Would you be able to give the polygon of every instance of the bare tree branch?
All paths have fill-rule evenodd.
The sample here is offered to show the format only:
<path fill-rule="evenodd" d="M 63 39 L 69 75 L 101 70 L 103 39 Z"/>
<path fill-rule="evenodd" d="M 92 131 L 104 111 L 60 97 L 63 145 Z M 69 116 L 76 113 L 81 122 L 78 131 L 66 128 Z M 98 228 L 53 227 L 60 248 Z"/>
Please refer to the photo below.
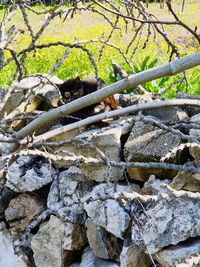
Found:
<path fill-rule="evenodd" d="M 52 122 L 57 119 L 65 116 L 73 112 L 101 101 L 107 97 L 119 92 L 123 91 L 129 88 L 134 87 L 142 83 L 163 77 L 164 76 L 171 76 L 198 65 L 200 64 L 200 51 L 191 55 L 182 58 L 177 60 L 158 67 L 147 70 L 143 72 L 132 75 L 124 79 L 102 89 L 89 95 L 83 97 L 55 109 L 49 111 L 45 114 L 43 114 L 36 119 L 28 125 L 26 126 L 18 132 L 17 132 L 15 137 L 18 139 L 24 138 L 26 136 L 31 134 L 42 126 L 48 123 Z M 199 101 L 195 103 L 199 106 Z"/>

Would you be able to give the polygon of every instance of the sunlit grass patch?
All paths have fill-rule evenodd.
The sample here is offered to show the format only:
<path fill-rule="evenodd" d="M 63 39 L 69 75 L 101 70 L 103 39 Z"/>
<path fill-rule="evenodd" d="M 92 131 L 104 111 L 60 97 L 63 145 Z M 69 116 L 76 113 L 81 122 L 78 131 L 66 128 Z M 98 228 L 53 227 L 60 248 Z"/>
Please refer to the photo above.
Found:
<path fill-rule="evenodd" d="M 101 17 L 96 14 L 88 12 L 84 12 L 73 17 L 75 18 L 69 18 L 64 21 L 57 18 L 51 22 L 37 41 L 36 45 L 52 43 L 59 41 L 66 43 L 72 43 L 76 41 L 92 40 L 97 39 L 102 35 L 105 41 L 110 34 L 111 28 L 110 24 Z M 133 55 L 130 63 L 136 72 L 142 71 L 168 62 L 169 58 L 168 47 L 161 37 L 154 40 L 151 37 L 147 45 L 143 50 L 146 39 L 144 31 L 144 35 L 140 40 L 137 52 Z M 118 50 L 111 47 L 106 46 L 100 59 L 100 53 L 103 43 L 94 42 L 81 45 L 90 51 L 98 67 L 99 75 L 107 83 L 115 82 L 112 67 L 112 60 L 116 61 L 125 69 L 127 73 L 131 74 L 132 70 Z M 67 47 L 59 46 L 40 49 L 30 52 L 24 62 L 23 67 L 24 76 L 36 73 L 49 73 L 56 62 L 63 54 Z M 78 76 L 82 78 L 90 75 L 94 75 L 94 68 L 89 59 L 88 54 L 80 49 L 72 48 L 62 65 L 56 70 L 55 75 L 62 79 L 66 79 Z M 127 46 L 134 34 L 134 28 L 130 29 L 126 33 L 124 21 L 122 19 L 118 21 L 122 31 L 121 33 L 119 29 L 114 32 L 109 42 L 119 47 L 126 57 L 130 58 L 138 41 L 138 37 L 133 43 L 129 50 L 128 54 L 125 54 Z M 181 56 L 197 51 L 199 48 L 193 37 L 187 33 L 181 27 L 179 32 L 171 29 L 168 25 L 169 36 L 174 40 L 180 51 Z M 21 36 L 13 46 L 18 52 L 29 47 L 31 43 L 31 39 L 28 33 L 22 17 L 19 11 L 9 23 L 8 27 L 14 24 L 18 27 L 25 30 L 25 34 Z M 189 93 L 199 93 L 200 87 L 199 67 L 187 71 L 188 87 L 187 89 Z M 179 80 L 183 76 L 179 75 L 175 77 L 168 77 L 147 83 L 142 85 L 149 91 L 156 92 L 162 87 L 167 87 L 175 80 Z M 180 13 L 181 19 L 193 26 L 199 23 L 200 16 L 195 16 L 193 21 L 190 19 L 192 11 L 196 15 L 199 3 L 188 1 L 187 6 L 184 13 Z M 7 87 L 11 82 L 16 69 L 13 61 L 0 72 L 0 87 Z M 28 11 L 28 14 L 34 33 L 38 31 L 45 20 L 44 15 L 38 16 Z M 159 4 L 150 5 L 150 11 L 165 19 L 172 19 L 165 9 L 160 9 Z M 184 81 L 181 85 L 175 84 L 171 90 L 164 96 L 169 97 L 173 97 L 176 91 L 186 91 L 186 84 Z M 10 56 L 6 51 L 5 60 Z M 3 14 L 3 10 L 0 10 L 0 18 Z M 36 10 L 40 10 L 40 6 L 36 6 Z M 178 5 L 175 10 L 179 12 Z M 148 58 L 147 62 L 144 61 Z"/>

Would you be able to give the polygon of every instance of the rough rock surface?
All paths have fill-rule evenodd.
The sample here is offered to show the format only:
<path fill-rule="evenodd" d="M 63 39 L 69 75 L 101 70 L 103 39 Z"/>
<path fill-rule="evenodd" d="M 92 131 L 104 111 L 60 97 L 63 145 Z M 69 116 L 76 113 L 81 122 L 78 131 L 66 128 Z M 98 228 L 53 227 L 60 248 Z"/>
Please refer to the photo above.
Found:
<path fill-rule="evenodd" d="M 34 253 L 33 256 L 37 267 L 59 267 L 68 266 L 74 259 L 74 255 L 73 250 L 79 250 L 85 245 L 86 241 L 84 230 L 84 228 L 79 225 L 74 224 L 70 223 L 65 223 L 55 216 L 51 215 L 50 220 L 47 222 L 41 225 L 39 230 L 37 234 L 33 238 L 31 243 L 31 247 Z"/>
<path fill-rule="evenodd" d="M 187 114 L 180 108 L 171 107 L 166 108 L 146 110 L 128 117 L 104 121 L 104 128 L 91 125 L 78 128 L 51 138 L 52 144 L 37 144 L 37 148 L 30 143 L 23 145 L 11 155 L 9 149 L 13 144 L 0 143 L 0 232 L 0 267 L 120 267 L 200 267 L 200 246 L 199 242 L 200 232 L 200 173 L 200 141 L 199 114 L 189 119 L 188 115 L 199 113 L 199 107 L 184 107 Z M 0 139 L 9 137 L 9 133 L 18 131 L 31 121 L 33 116 L 57 106 L 61 95 L 56 87 L 51 82 L 58 84 L 62 82 L 48 76 L 36 75 L 15 83 L 6 91 L 0 104 L 0 116 L 2 129 L 7 128 L 8 133 L 0 132 Z M 127 168 L 126 163 L 141 161 L 148 167 L 150 162 L 175 163 L 177 171 L 169 171 L 158 169 Z M 161 101 L 152 94 L 147 92 L 142 95 L 121 95 L 122 105 L 134 104 L 149 101 Z M 60 127 L 63 121 L 58 119 L 53 123 L 46 123 L 32 136 L 34 137 L 51 129 Z M 26 115 L 31 112 L 29 118 L 12 119 L 19 114 Z M 134 181 L 138 185 L 133 184 L 133 178 L 141 181 Z M 186 169 L 184 173 L 179 171 L 182 168 Z M 143 91 L 138 87 L 136 92 Z M 154 120 L 146 115 L 154 116 Z M 178 130 L 173 132 L 172 127 Z M 181 135 L 180 131 L 188 137 Z"/>
<path fill-rule="evenodd" d="M 60 156 L 66 150 L 68 155 L 81 156 L 91 159 L 101 159 L 102 155 L 107 160 L 119 162 L 120 161 L 121 153 L 121 138 L 131 131 L 132 126 L 132 122 L 131 118 L 126 120 L 122 120 L 114 123 L 109 127 L 101 129 L 97 128 L 84 132 L 77 136 L 73 142 L 62 147 L 58 151 Z M 117 180 L 121 179 L 123 174 L 123 170 L 119 167 L 113 166 L 106 166 L 105 164 L 88 162 L 87 163 L 81 162 L 80 167 L 81 170 L 88 180 L 92 180 L 94 181 L 101 182 Z M 60 162 L 58 167 L 66 167 L 67 163 Z M 71 162 L 68 163 L 71 165 Z"/>
<path fill-rule="evenodd" d="M 16 255 L 14 250 L 13 247 L 13 239 L 8 230 L 4 229 L 5 230 L 0 231 L 0 266 L 5 267 L 29 267 L 31 266 L 29 261 L 27 257 L 24 255 Z"/>
<path fill-rule="evenodd" d="M 200 113 L 199 113 L 195 115 L 193 115 L 190 119 L 190 123 L 200 124 Z"/>
<path fill-rule="evenodd" d="M 196 144 L 192 145 L 189 149 L 189 150 L 191 154 L 194 159 L 197 166 L 200 166 L 200 146 L 199 144 Z"/>
<path fill-rule="evenodd" d="M 116 236 L 113 235 L 107 232 L 103 227 L 97 226 L 90 220 L 88 219 L 86 223 L 87 231 L 87 236 L 89 244 L 93 251 L 95 255 L 96 256 L 105 259 L 112 259 L 116 261 L 119 261 L 119 257 L 121 249 L 120 243 Z"/>
<path fill-rule="evenodd" d="M 115 190 L 113 185 L 102 184 L 95 187 L 90 194 L 91 199 L 96 198 L 95 195 L 103 196 L 102 199 L 94 201 L 84 203 L 84 208 L 93 223 L 104 228 L 109 232 L 118 237 L 122 239 L 124 238 L 124 235 L 129 225 L 131 219 L 128 213 L 126 212 L 124 207 L 118 202 L 113 199 L 109 199 L 103 200 L 104 195 L 114 194 Z M 121 192 L 130 191 L 130 188 L 127 186 L 121 186 L 117 185 L 116 192 L 120 193 Z"/>
<path fill-rule="evenodd" d="M 146 183 L 143 191 L 147 194 L 145 202 L 142 196 L 138 198 L 143 205 L 143 209 L 140 203 L 135 201 L 131 208 L 135 219 L 137 223 L 133 221 L 132 230 L 132 242 L 146 250 L 146 252 L 155 253 L 162 249 L 162 248 L 172 244 L 175 245 L 182 241 L 186 240 L 192 237 L 198 237 L 200 234 L 200 216 L 199 212 L 200 206 L 200 193 L 193 193 L 182 191 L 178 191 L 171 189 L 168 185 L 170 181 L 163 181 L 151 179 L 150 181 Z M 154 199 L 149 199 L 151 195 Z"/>
<path fill-rule="evenodd" d="M 136 122 L 126 143 L 125 146 L 124 154 L 126 161 L 131 162 L 137 161 L 140 162 L 149 162 L 159 161 L 161 157 L 165 156 L 169 151 L 180 144 L 180 140 L 178 136 L 168 132 L 162 130 L 157 127 L 141 122 Z M 166 178 L 170 176 L 175 176 L 176 172 L 172 171 L 163 171 L 163 169 L 148 169 L 134 168 L 130 167 L 128 170 L 129 175 L 131 179 L 141 180 L 143 181 L 148 179 L 151 174 L 154 174 Z"/>
<path fill-rule="evenodd" d="M 155 109 L 157 108 L 145 110 L 143 112 L 144 115 L 152 116 L 167 124 L 178 123 L 181 121 L 185 121 L 189 119 L 187 113 L 180 108 L 178 107 L 164 107 L 166 108 L 162 108 L 162 112 L 160 112 L 160 109 Z M 137 95 L 133 93 L 129 94 L 121 94 L 118 96 L 119 100 L 118 100 L 120 106 L 125 107 L 141 103 L 149 102 L 153 101 L 152 96 L 151 94 Z"/>
<path fill-rule="evenodd" d="M 11 199 L 15 197 L 18 194 L 14 192 L 9 188 L 5 186 L 5 182 L 6 178 L 5 179 L 6 173 L 5 171 L 6 167 L 6 160 L 0 157 L 0 216 L 4 217 L 3 213 L 7 207 Z"/>
<path fill-rule="evenodd" d="M 4 214 L 3 214 L 9 203 L 11 199 L 13 199 L 17 194 L 11 190 L 11 189 L 7 187 L 2 185 L 0 185 L 0 193 L 1 191 L 0 196 L 0 215 L 3 219 L 4 218 Z"/>
<path fill-rule="evenodd" d="M 193 192 L 200 192 L 200 174 L 194 174 L 182 172 L 179 172 L 175 178 L 174 176 L 172 183 L 171 181 L 170 185 L 173 189 L 180 190 L 185 190 Z"/>
<path fill-rule="evenodd" d="M 152 261 L 151 263 L 150 257 L 146 254 L 144 252 L 141 248 L 136 245 L 129 243 L 131 242 L 126 242 L 123 247 L 120 257 L 120 267 L 146 267 L 151 266 Z"/>
<path fill-rule="evenodd" d="M 131 106 L 132 105 L 141 103 L 150 102 L 152 101 L 152 99 L 150 94 L 139 95 L 132 93 L 130 94 L 119 94 L 118 97 L 119 105 L 123 107 Z"/>
<path fill-rule="evenodd" d="M 152 116 L 167 124 L 171 124 L 176 123 L 187 121 L 189 118 L 188 116 L 181 108 L 177 107 L 164 107 L 166 108 L 162 108 L 162 112 L 160 112 L 160 109 L 152 109 L 144 110 L 143 113 L 145 115 Z"/>
<path fill-rule="evenodd" d="M 10 231 L 14 234 L 18 234 L 22 233 L 25 229 L 26 225 L 27 225 L 41 213 L 45 208 L 44 200 L 36 195 L 26 194 L 21 194 L 15 198 L 10 201 L 9 205 L 5 211 L 5 216 L 6 220 L 9 225 L 9 227 Z"/>
<path fill-rule="evenodd" d="M 196 140 L 199 141 L 200 139 L 200 129 L 191 129 L 189 132 L 190 137 L 191 135 L 192 140 Z"/>
<path fill-rule="evenodd" d="M 85 210 L 86 210 L 88 215 L 92 220 L 94 223 L 105 228 L 108 232 L 110 232 L 116 236 L 123 239 L 124 234 L 128 227 L 130 222 L 130 216 L 120 207 L 119 203 L 118 203 L 113 200 L 107 200 L 102 203 L 102 202 L 98 200 L 84 205 Z"/>
<path fill-rule="evenodd" d="M 200 240 L 195 240 L 197 241 L 186 242 L 186 244 L 182 244 L 174 246 L 171 246 L 158 252 L 156 258 L 163 267 L 172 267 L 170 266 L 179 267 L 196 267 L 200 266 Z"/>
<path fill-rule="evenodd" d="M 50 183 L 56 175 L 56 172 L 53 166 L 50 166 L 49 161 L 40 157 L 21 156 L 18 158 L 9 166 L 7 176 L 6 186 L 16 192 L 29 192 L 40 189 L 41 188 L 45 185 Z"/>
<path fill-rule="evenodd" d="M 82 258 L 80 263 L 74 263 L 69 266 L 70 267 L 119 267 L 120 265 L 118 263 L 110 261 L 106 261 L 100 258 L 96 257 L 90 247 L 87 247 L 84 251 L 82 257 Z"/>
<path fill-rule="evenodd" d="M 185 106 L 181 108 L 185 111 L 186 111 L 189 116 L 193 116 L 200 113 L 200 107 L 198 106 Z M 200 96 L 196 94 L 195 95 L 184 93 L 179 92 L 176 94 L 176 98 L 179 99 L 193 99 L 198 100 L 196 99 L 200 100 Z"/>
<path fill-rule="evenodd" d="M 52 183 L 48 197 L 47 203 L 48 207 L 53 211 L 64 221 L 77 222 L 84 223 L 86 219 L 86 214 L 83 208 L 83 204 L 79 202 L 80 198 L 87 194 L 90 190 L 94 184 L 92 181 L 88 181 L 82 173 L 80 169 L 72 165 L 68 170 L 61 172 L 57 180 Z M 70 206 L 71 203 L 74 206 Z"/>

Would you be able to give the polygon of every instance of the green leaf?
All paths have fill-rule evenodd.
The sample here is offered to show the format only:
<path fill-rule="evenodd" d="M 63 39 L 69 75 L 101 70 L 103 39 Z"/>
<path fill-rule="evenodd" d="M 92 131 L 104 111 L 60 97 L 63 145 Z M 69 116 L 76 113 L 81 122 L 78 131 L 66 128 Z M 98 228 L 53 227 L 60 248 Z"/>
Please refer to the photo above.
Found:
<path fill-rule="evenodd" d="M 163 77 L 160 82 L 159 81 L 158 87 L 163 87 L 163 85 L 171 78 L 167 76 L 165 77 Z"/>
<path fill-rule="evenodd" d="M 140 72 L 140 71 L 137 65 L 134 65 L 134 70 L 136 73 Z"/>
<path fill-rule="evenodd" d="M 157 64 L 158 60 L 156 59 L 154 59 L 148 66 L 148 68 L 152 68 Z"/>
<path fill-rule="evenodd" d="M 141 65 L 141 69 L 140 67 L 141 71 L 145 70 L 145 68 L 147 64 L 148 60 L 149 62 L 150 56 L 147 56 L 143 61 Z"/>

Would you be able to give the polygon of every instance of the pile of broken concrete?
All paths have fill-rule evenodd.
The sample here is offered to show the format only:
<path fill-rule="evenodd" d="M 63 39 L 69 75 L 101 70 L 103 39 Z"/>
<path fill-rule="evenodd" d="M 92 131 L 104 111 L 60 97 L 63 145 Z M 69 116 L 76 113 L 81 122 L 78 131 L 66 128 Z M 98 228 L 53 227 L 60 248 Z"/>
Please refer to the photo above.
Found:
<path fill-rule="evenodd" d="M 1 218 L 0 229 L 0 266 L 15 267 L 102 267 L 106 266 L 137 267 L 161 266 L 168 267 L 200 266 L 200 174 L 188 172 L 174 168 L 151 167 L 147 164 L 142 166 L 131 164 L 136 163 L 160 162 L 176 166 L 195 166 L 198 171 L 200 164 L 200 109 L 183 109 L 171 107 L 160 110 L 151 110 L 110 121 L 106 127 L 100 128 L 93 126 L 73 130 L 52 139 L 53 147 L 40 147 L 33 149 L 19 149 L 7 161 L 2 153 L 0 160 L 0 214 Z M 145 97 L 134 95 L 119 95 L 119 101 L 125 105 L 148 101 Z M 62 141 L 62 145 L 57 146 L 54 144 Z"/>

